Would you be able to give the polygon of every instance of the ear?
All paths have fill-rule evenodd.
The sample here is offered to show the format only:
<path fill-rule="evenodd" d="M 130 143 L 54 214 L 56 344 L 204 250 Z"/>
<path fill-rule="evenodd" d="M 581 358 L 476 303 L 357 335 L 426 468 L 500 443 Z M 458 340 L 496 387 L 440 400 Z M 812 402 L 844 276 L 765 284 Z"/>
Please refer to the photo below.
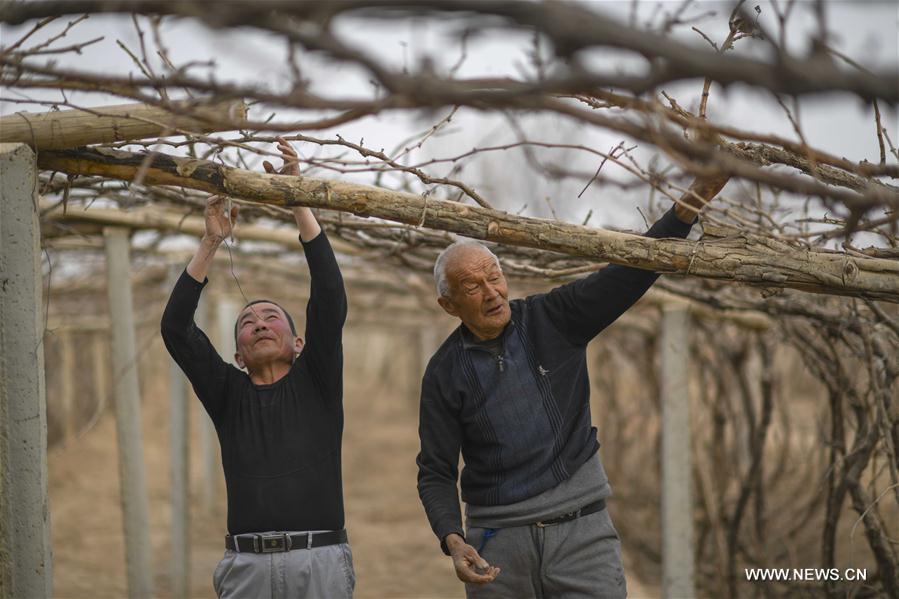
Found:
<path fill-rule="evenodd" d="M 304 345 L 304 341 L 302 337 L 296 336 L 294 339 L 294 354 L 298 354 L 302 352 Z"/>
<path fill-rule="evenodd" d="M 247 366 L 246 365 L 243 359 L 240 354 L 241 353 L 235 353 L 234 356 L 235 361 L 239 368 L 244 368 Z"/>
<path fill-rule="evenodd" d="M 459 315 L 458 311 L 450 298 L 443 296 L 437 298 L 438 303 L 445 312 L 452 316 L 458 317 Z"/>

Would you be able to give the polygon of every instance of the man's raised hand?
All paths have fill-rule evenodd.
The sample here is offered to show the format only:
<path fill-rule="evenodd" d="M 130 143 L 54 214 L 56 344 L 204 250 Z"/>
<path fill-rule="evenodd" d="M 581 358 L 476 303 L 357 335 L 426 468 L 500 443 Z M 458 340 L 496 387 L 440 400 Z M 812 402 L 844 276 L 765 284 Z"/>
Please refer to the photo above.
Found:
<path fill-rule="evenodd" d="M 277 171 L 269 161 L 263 161 L 263 166 L 266 172 L 270 174 L 282 174 L 295 176 L 299 176 L 299 158 L 295 150 L 284 138 L 279 136 L 277 137 L 278 143 L 278 149 L 281 153 L 283 164 L 282 168 Z"/>
<path fill-rule="evenodd" d="M 207 198 L 206 207 L 204 212 L 205 222 L 205 238 L 216 243 L 220 243 L 232 233 L 234 224 L 238 215 L 238 206 L 231 207 L 230 211 L 226 211 L 226 200 L 224 196 L 214 195 Z"/>
<path fill-rule="evenodd" d="M 277 146 L 283 161 L 283 166 L 277 171 L 269 161 L 263 161 L 263 167 L 268 174 L 280 174 L 294 176 L 300 175 L 298 154 L 288 141 L 279 136 Z M 309 208 L 302 206 L 291 206 L 298 228 L 301 240 L 307 242 L 317 237 L 321 230 L 320 226 Z"/>

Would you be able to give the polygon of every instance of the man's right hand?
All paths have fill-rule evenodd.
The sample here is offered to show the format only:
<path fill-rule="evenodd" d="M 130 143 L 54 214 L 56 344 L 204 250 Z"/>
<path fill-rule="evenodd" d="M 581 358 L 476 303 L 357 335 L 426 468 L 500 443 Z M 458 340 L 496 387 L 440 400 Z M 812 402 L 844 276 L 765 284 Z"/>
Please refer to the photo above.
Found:
<path fill-rule="evenodd" d="M 235 206 L 230 209 L 230 214 L 225 211 L 225 197 L 218 195 L 212 195 L 207 200 L 206 207 L 204 212 L 205 222 L 205 230 L 204 239 L 218 244 L 230 235 L 233 229 L 233 225 L 236 220 L 238 213 L 238 207 Z"/>
<path fill-rule="evenodd" d="M 485 584 L 494 580 L 500 572 L 499 568 L 488 564 L 471 545 L 467 544 L 460 535 L 453 533 L 446 537 L 445 542 L 452 558 L 457 576 L 462 582 L 478 584 Z"/>

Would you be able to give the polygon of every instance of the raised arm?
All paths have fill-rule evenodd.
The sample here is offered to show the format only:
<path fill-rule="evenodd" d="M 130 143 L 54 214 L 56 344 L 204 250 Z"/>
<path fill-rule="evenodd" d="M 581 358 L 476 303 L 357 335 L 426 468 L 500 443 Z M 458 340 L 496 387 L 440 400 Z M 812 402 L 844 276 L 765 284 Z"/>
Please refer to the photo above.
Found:
<path fill-rule="evenodd" d="M 342 397 L 342 330 L 347 314 L 347 299 L 340 269 L 326 235 L 322 234 L 322 230 L 311 210 L 306 207 L 293 207 L 292 211 L 297 225 L 310 273 L 310 295 L 306 310 L 306 343 L 303 354 L 308 362 L 313 377 L 324 391 L 324 396 L 329 399 Z M 263 166 L 267 173 L 299 176 L 298 156 L 294 148 L 282 137 L 278 137 L 278 146 L 284 165 L 277 171 L 269 161 L 264 161 Z"/>
<path fill-rule="evenodd" d="M 612 264 L 586 277 L 559 287 L 544 295 L 533 296 L 528 299 L 544 310 L 562 334 L 573 344 L 586 344 L 601 331 L 615 320 L 641 298 L 658 277 L 658 272 Z M 646 237 L 657 238 L 676 237 L 685 238 L 689 233 L 700 209 L 719 192 L 727 182 L 726 178 L 711 179 L 696 179 L 677 204 L 657 221 L 646 233 Z"/>
<path fill-rule="evenodd" d="M 230 210 L 226 210 L 226 199 L 222 196 L 209 196 L 204 213 L 205 221 L 205 232 L 195 253 L 187 267 L 186 272 L 195 280 L 201 283 L 205 280 L 217 249 L 221 244 L 232 232 L 238 213 L 238 206 L 233 206 Z"/>
<path fill-rule="evenodd" d="M 730 179 L 727 175 L 709 178 L 695 178 L 687 192 L 683 194 L 674 208 L 675 215 L 683 222 L 691 225 L 695 223 L 698 215 L 707 203 L 719 193 Z"/>
<path fill-rule="evenodd" d="M 205 212 L 206 228 L 197 250 L 184 272 L 176 283 L 164 311 L 161 323 L 161 333 L 167 350 L 189 379 L 197 395 L 212 418 L 215 422 L 224 406 L 223 398 L 228 366 L 221 358 L 203 331 L 195 324 L 194 317 L 208 271 L 216 251 L 223 240 L 231 233 L 233 221 L 237 215 L 237 207 L 225 212 L 225 199 L 220 196 L 213 196 L 208 199 Z"/>
<path fill-rule="evenodd" d="M 281 153 L 284 164 L 280 170 L 276 170 L 269 161 L 263 161 L 263 166 L 268 174 L 282 174 L 294 176 L 299 176 L 299 158 L 294 148 L 282 137 L 278 137 L 278 149 Z M 306 242 L 312 241 L 322 231 L 311 210 L 307 207 L 293 207 L 292 211 L 298 228 L 301 241 Z"/>

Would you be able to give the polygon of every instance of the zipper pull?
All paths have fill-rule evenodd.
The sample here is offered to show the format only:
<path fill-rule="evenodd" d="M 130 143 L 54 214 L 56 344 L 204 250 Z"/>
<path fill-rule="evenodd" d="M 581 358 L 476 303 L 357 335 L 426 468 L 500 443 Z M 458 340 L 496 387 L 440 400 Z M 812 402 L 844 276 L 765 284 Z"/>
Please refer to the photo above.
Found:
<path fill-rule="evenodd" d="M 538 371 L 540 375 L 545 377 L 549 372 L 549 371 L 543 368 L 542 365 L 538 365 Z"/>
<path fill-rule="evenodd" d="M 502 372 L 504 371 L 504 360 L 503 356 L 500 354 L 496 356 L 496 359 L 498 363 L 499 371 Z"/>

